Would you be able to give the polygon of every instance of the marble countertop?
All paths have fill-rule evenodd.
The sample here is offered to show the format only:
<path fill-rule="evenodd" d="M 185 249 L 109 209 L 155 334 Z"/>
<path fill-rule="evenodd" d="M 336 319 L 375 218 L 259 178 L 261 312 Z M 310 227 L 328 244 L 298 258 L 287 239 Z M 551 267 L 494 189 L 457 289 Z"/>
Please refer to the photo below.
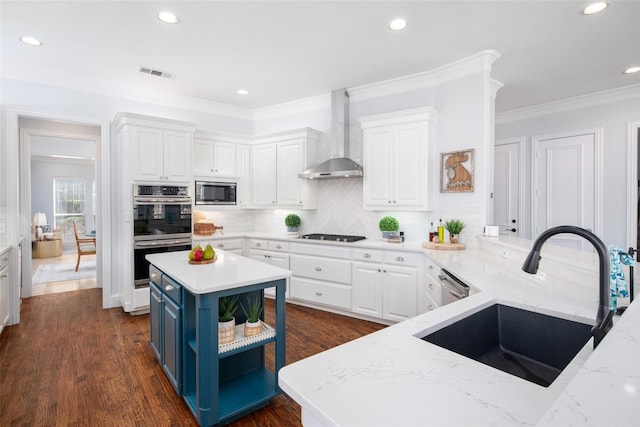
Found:
<path fill-rule="evenodd" d="M 539 273 L 533 276 L 522 272 L 519 267 L 528 248 L 523 239 L 505 240 L 498 255 L 479 238 L 480 246 L 462 251 L 424 251 L 428 256 L 470 283 L 480 291 L 467 298 L 284 367 L 279 374 L 279 384 L 302 408 L 302 419 L 305 426 L 413 426 L 438 425 L 640 425 L 640 319 L 638 303 L 633 303 L 623 316 L 614 318 L 614 327 L 595 351 L 591 339 L 560 376 L 547 388 L 526 381 L 421 340 L 426 335 L 496 302 L 590 324 L 594 323 L 597 307 L 597 275 L 594 269 L 578 270 L 553 264 L 553 260 L 561 261 L 566 251 L 550 249 L 544 252 Z M 576 260 L 577 265 L 590 263 L 596 258 L 592 253 Z M 513 252 L 504 253 L 505 246 Z"/>
<path fill-rule="evenodd" d="M 193 294 L 204 294 L 224 290 L 242 287 L 248 285 L 272 281 L 291 277 L 291 271 L 221 250 L 216 250 L 217 257 L 216 262 L 208 264 L 188 264 L 188 251 L 171 252 L 146 255 L 146 259 L 153 265 L 169 275 Z"/>

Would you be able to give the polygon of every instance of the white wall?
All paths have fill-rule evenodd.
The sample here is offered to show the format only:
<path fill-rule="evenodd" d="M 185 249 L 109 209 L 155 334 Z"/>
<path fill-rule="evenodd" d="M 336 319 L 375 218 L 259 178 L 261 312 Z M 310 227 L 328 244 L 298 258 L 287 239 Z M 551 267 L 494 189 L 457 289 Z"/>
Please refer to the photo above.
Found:
<path fill-rule="evenodd" d="M 526 137 L 526 155 L 525 174 L 526 178 L 525 213 L 526 224 L 531 224 L 531 141 L 534 136 L 579 130 L 601 128 L 603 132 L 603 164 L 604 168 L 603 185 L 603 229 L 601 237 L 606 244 L 616 244 L 622 247 L 626 246 L 626 233 L 627 185 L 637 185 L 628 181 L 629 173 L 626 168 L 627 142 L 627 122 L 640 120 L 640 95 L 636 89 L 632 89 L 632 96 L 625 99 L 604 100 L 595 106 L 587 97 L 582 101 L 588 105 L 581 106 L 579 101 L 568 105 L 566 109 L 560 109 L 557 103 L 552 106 L 555 110 L 545 113 L 543 108 L 535 108 L 533 117 L 518 117 L 511 119 L 508 113 L 498 117 L 496 128 L 496 140 L 520 137 Z M 527 226 L 526 237 L 531 238 L 531 229 Z M 525 110 L 519 116 L 527 115 Z"/>

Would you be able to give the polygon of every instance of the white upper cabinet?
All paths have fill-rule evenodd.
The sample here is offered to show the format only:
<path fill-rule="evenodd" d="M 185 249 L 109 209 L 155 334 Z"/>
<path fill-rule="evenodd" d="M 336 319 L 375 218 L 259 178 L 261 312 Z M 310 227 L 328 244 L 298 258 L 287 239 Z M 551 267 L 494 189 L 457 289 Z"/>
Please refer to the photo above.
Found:
<path fill-rule="evenodd" d="M 193 161 L 193 175 L 197 177 L 221 177 L 236 178 L 240 177 L 240 173 L 238 165 L 238 149 L 241 144 L 247 141 L 238 141 L 238 137 L 233 137 L 228 135 L 197 131 L 194 138 Z"/>
<path fill-rule="evenodd" d="M 422 108 L 359 118 L 363 129 L 364 205 L 365 209 L 376 210 L 432 210 L 431 202 L 433 191 L 433 178 L 436 168 L 433 153 L 433 140 L 436 112 L 432 107 Z"/>
<path fill-rule="evenodd" d="M 118 147 L 120 160 L 130 156 L 132 160 L 132 167 L 131 176 L 134 181 L 151 181 L 190 182 L 192 178 L 192 163 L 193 135 L 196 124 L 129 113 L 119 113 L 114 121 L 115 128 L 118 134 Z M 127 170 L 119 172 L 127 174 Z"/>
<path fill-rule="evenodd" d="M 251 164 L 252 198 L 254 207 L 296 207 L 302 209 L 314 209 L 316 205 L 316 199 L 315 195 L 316 181 L 301 179 L 297 175 L 316 163 L 315 150 L 315 145 L 320 136 L 319 132 L 309 128 L 286 132 L 273 135 L 258 137 L 251 149 Z"/>

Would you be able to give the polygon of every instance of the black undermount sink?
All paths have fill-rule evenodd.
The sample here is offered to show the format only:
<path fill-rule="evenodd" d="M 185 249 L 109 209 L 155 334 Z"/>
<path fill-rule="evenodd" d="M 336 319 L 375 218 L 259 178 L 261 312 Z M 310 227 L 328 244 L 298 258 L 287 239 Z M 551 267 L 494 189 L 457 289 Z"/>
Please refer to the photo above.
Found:
<path fill-rule="evenodd" d="M 441 329 L 423 337 L 424 340 L 502 371 L 542 386 L 547 387 L 554 381 L 589 340 L 591 336 L 591 325 L 563 319 L 526 310 L 499 304 L 495 304 Z"/>

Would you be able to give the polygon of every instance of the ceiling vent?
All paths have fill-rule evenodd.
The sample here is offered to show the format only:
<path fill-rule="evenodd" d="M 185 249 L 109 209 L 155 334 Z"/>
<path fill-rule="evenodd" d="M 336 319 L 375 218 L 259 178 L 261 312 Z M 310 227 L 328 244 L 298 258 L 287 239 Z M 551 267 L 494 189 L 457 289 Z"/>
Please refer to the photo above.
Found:
<path fill-rule="evenodd" d="M 172 79 L 174 76 L 174 74 L 159 70 L 148 67 L 141 67 L 143 66 L 139 67 L 139 71 L 142 73 L 149 74 L 154 76 L 161 77 L 168 79 Z"/>

